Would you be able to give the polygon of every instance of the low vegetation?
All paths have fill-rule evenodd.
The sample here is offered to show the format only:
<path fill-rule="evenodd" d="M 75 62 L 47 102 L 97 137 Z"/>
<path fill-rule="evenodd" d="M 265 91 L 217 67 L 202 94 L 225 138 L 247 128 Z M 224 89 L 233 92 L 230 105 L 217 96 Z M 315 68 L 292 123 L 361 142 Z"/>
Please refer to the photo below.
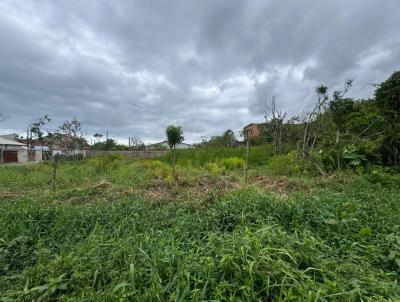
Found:
<path fill-rule="evenodd" d="M 400 297 L 399 277 L 400 271 L 400 214 L 399 199 L 400 177 L 385 169 L 372 167 L 362 173 L 348 170 L 322 178 L 317 176 L 311 166 L 293 153 L 274 156 L 270 146 L 258 146 L 251 149 L 249 182 L 243 182 L 243 149 L 212 148 L 177 152 L 177 181 L 172 178 L 170 156 L 154 160 L 134 161 L 118 156 L 99 157 L 88 160 L 59 162 L 57 191 L 51 190 L 51 164 L 2 167 L 0 173 L 0 301 L 177 301 L 397 301 Z"/>

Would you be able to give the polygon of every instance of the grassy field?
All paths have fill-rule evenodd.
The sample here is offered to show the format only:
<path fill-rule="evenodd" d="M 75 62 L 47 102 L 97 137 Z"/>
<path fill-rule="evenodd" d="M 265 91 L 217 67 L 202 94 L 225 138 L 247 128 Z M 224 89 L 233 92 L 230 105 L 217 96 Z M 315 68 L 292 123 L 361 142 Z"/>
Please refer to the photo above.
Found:
<path fill-rule="evenodd" d="M 96 158 L 79 162 L 63 162 L 59 164 L 57 190 L 51 191 L 51 164 L 0 167 L 0 301 L 298 301 L 400 301 L 400 177 L 377 170 L 364 175 L 340 174 L 319 178 L 296 166 L 291 155 L 273 158 L 269 150 L 257 147 L 250 159 L 251 168 L 249 181 L 246 185 L 242 179 L 242 150 L 214 150 L 194 155 L 193 151 L 179 152 L 178 183 L 174 185 L 167 157 L 159 160 L 136 161 L 115 157 Z"/>

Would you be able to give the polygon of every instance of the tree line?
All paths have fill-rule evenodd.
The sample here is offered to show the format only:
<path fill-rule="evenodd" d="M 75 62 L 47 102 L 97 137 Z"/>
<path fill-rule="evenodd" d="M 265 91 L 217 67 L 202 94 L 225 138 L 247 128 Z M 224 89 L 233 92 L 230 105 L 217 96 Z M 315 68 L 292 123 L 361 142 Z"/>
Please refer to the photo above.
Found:
<path fill-rule="evenodd" d="M 297 151 L 304 158 L 314 164 L 320 174 L 325 174 L 326 171 L 339 170 L 345 167 L 357 168 L 361 169 L 371 164 L 389 166 L 400 166 L 400 70 L 392 74 L 388 79 L 379 84 L 374 84 L 375 90 L 373 97 L 368 99 L 358 99 L 346 97 L 353 84 L 352 79 L 346 81 L 342 89 L 331 92 L 324 84 L 315 88 L 316 100 L 311 110 L 301 112 L 289 118 L 284 111 L 280 110 L 275 95 L 265 106 L 264 116 L 266 121 L 260 125 L 261 136 L 252 140 L 252 144 L 260 144 L 269 143 L 273 144 L 275 154 L 280 154 L 292 151 Z"/>

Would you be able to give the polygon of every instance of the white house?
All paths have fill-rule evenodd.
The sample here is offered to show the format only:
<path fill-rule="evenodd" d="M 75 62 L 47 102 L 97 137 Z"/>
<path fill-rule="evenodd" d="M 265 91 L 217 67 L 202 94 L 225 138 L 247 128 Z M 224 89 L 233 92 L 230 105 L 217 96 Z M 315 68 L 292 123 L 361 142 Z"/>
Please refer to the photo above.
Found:
<path fill-rule="evenodd" d="M 10 140 L 0 137 L 0 163 L 24 162 L 28 162 L 28 148 L 25 144 Z"/>

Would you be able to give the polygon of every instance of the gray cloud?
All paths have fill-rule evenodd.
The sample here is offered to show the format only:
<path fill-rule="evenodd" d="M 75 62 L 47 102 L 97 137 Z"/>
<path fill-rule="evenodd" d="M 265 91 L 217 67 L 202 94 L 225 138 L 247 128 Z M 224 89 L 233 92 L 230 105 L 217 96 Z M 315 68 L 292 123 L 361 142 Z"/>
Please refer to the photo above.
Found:
<path fill-rule="evenodd" d="M 241 1 L 237 0 L 205 1 L 65 1 L 19 1 L 5 0 L 0 3 L 0 110 L 11 117 L 0 126 L 0 132 L 13 131 L 23 133 L 29 122 L 45 113 L 53 117 L 55 125 L 75 116 L 82 121 L 87 135 L 108 130 L 111 136 L 118 138 L 137 135 L 148 141 L 163 140 L 165 127 L 172 122 L 182 125 L 188 141 L 199 141 L 202 135 L 210 136 L 232 127 L 236 132 L 244 125 L 253 121 L 262 121 L 262 105 L 273 95 L 278 95 L 279 106 L 292 114 L 309 106 L 313 98 L 314 86 L 323 83 L 334 89 L 340 87 L 346 78 L 357 76 L 351 95 L 357 97 L 370 97 L 373 91 L 370 83 L 382 81 L 400 66 L 400 20 L 397 13 L 399 5 L 397 0 L 389 0 L 378 2 L 371 0 L 339 1 Z"/>

